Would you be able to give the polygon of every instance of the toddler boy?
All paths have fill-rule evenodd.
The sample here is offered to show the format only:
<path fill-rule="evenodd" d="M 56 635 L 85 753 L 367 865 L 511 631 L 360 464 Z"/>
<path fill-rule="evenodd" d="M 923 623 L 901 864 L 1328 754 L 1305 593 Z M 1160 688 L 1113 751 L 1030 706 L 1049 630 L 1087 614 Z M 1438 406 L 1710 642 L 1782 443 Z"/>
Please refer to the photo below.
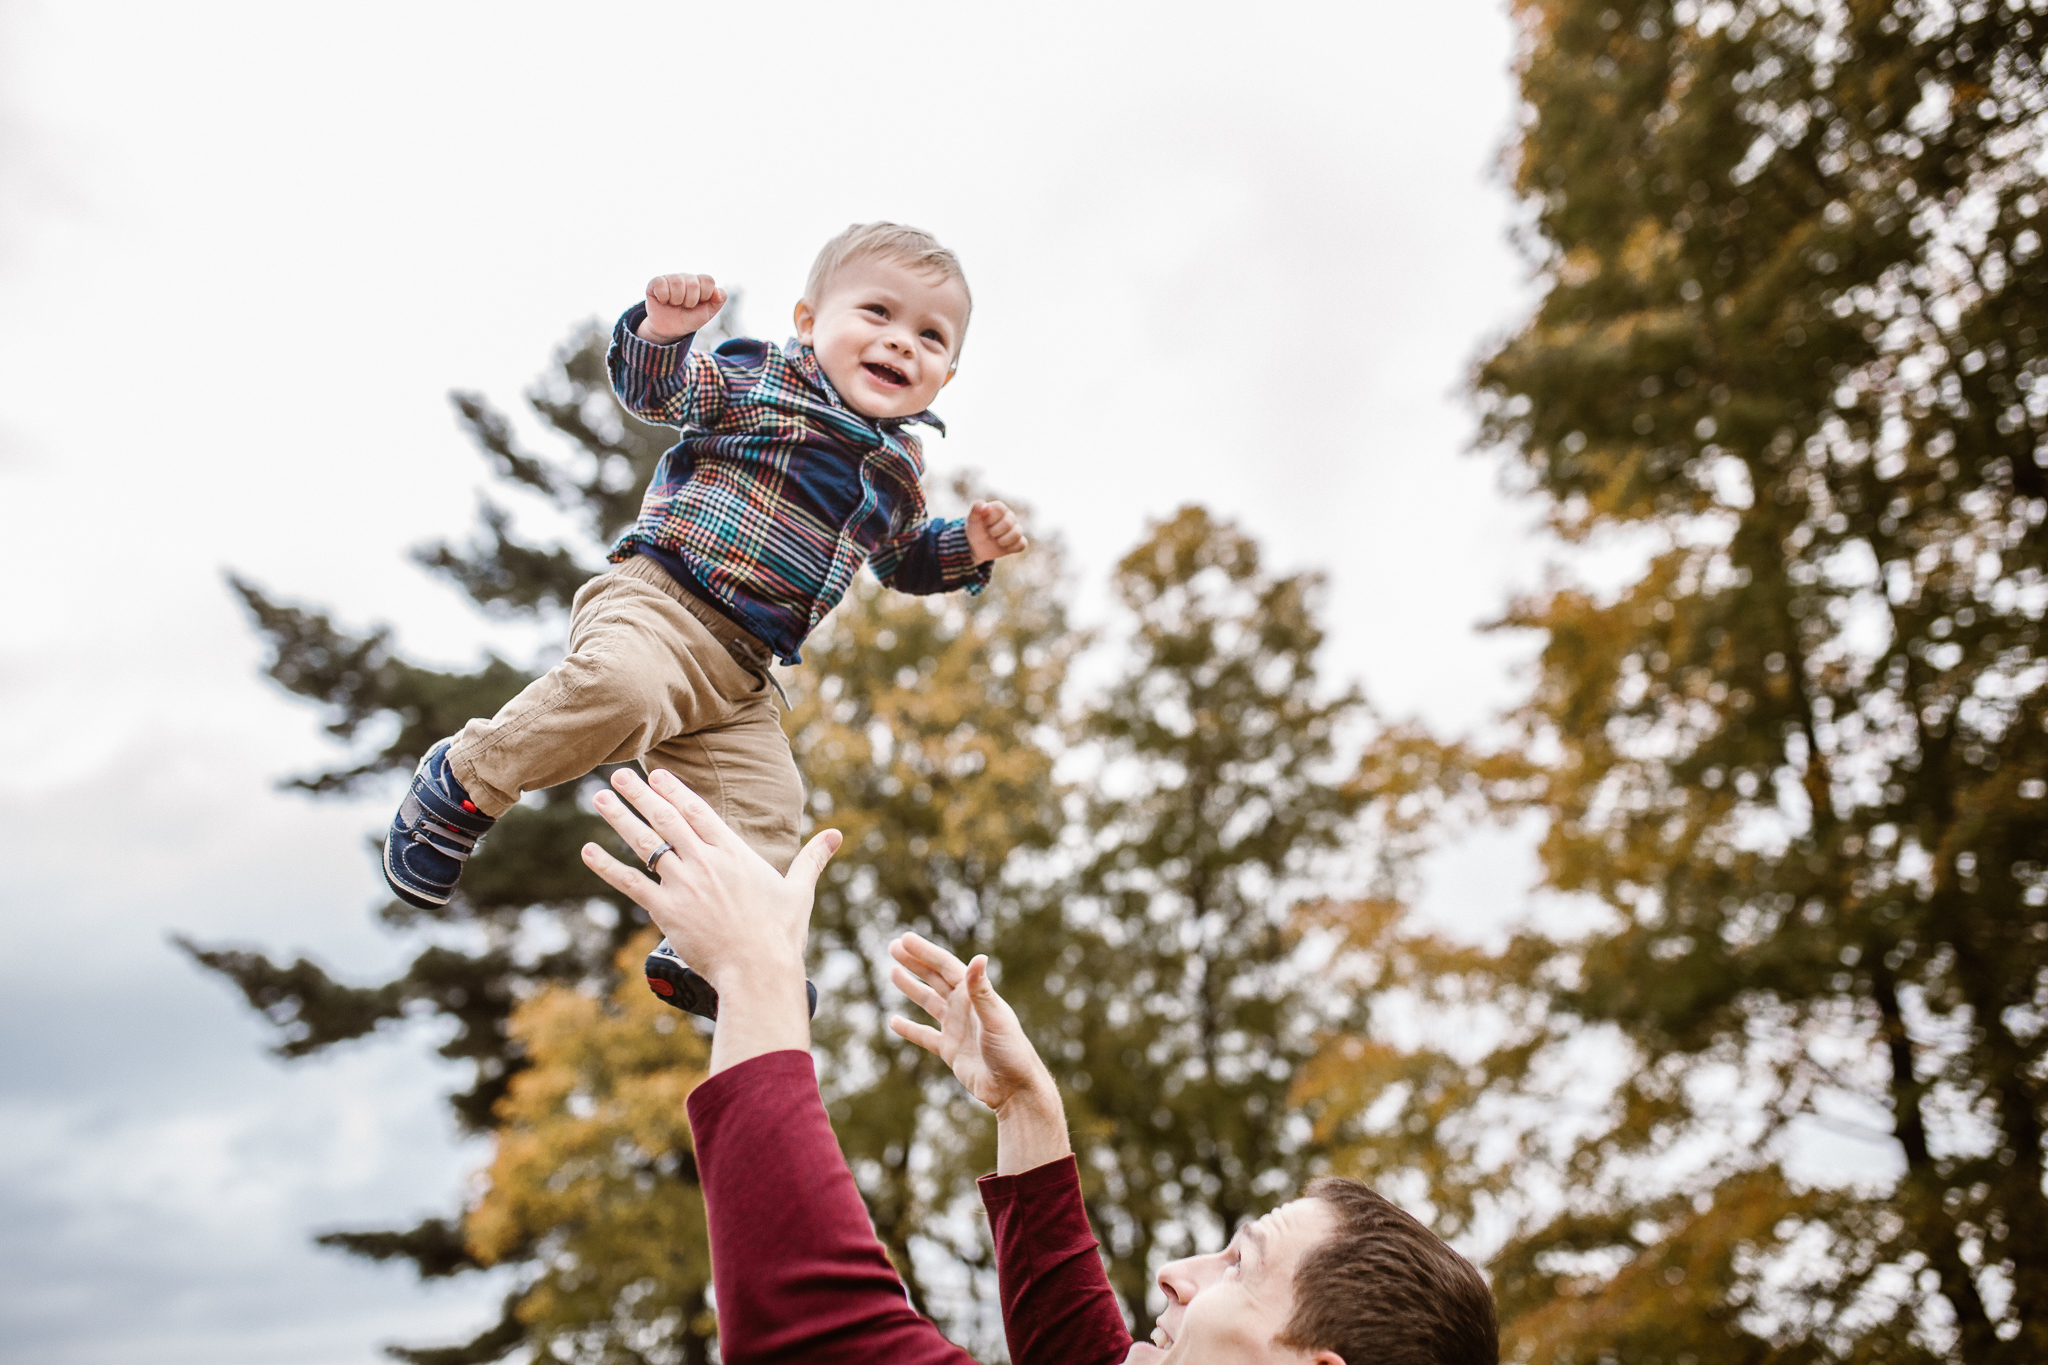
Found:
<path fill-rule="evenodd" d="M 386 837 L 383 868 L 394 893 L 424 909 L 446 904 L 476 843 L 525 792 L 573 780 L 601 765 L 634 761 L 673 772 L 779 870 L 795 858 L 803 799 L 801 781 L 775 710 L 770 663 L 797 664 L 801 643 L 840 599 L 863 563 L 899 592 L 980 591 L 994 560 L 1027 548 L 1017 517 L 1000 502 L 975 503 L 964 522 L 929 519 L 921 486 L 922 450 L 908 423 L 944 427 L 927 407 L 954 374 L 972 303 L 957 257 L 924 232 L 892 223 L 855 225 L 824 246 L 795 311 L 797 334 L 785 347 L 736 338 L 705 354 L 689 344 L 728 297 L 709 275 L 657 277 L 616 326 L 607 361 L 615 393 L 638 418 L 683 429 L 652 475 L 638 521 L 609 552 L 614 568 L 583 585 L 573 603 L 568 656 L 487 720 L 473 720 L 423 758 Z"/>

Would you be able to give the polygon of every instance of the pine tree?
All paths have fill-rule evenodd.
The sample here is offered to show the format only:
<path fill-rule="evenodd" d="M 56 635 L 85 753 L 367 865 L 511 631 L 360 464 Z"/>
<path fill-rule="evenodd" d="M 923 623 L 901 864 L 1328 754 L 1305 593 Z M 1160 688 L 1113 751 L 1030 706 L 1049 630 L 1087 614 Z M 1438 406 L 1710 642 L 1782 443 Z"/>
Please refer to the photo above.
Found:
<path fill-rule="evenodd" d="M 1403 1090 L 1418 1132 L 1342 1088 L 1339 1050 L 1318 1074 L 1329 1130 L 1364 1165 L 1433 1169 L 1448 1200 L 1491 1211 L 1512 1229 L 1495 1266 L 1509 1345 L 1518 1360 L 2039 1360 L 2048 1357 L 2048 1055 L 2048 671 L 2042 662 L 2048 267 L 2042 251 L 2045 12 L 2039 4 L 1539 3 L 1522 3 L 1526 115 L 1513 162 L 1545 288 L 1535 316 L 1479 368 L 1484 431 L 1567 544 L 1612 540 L 1648 548 L 1647 568 L 1618 592 L 1561 582 L 1511 607 L 1506 625 L 1539 633 L 1543 648 L 1515 750 L 1489 756 L 1409 738 L 1421 785 L 1545 816 L 1545 883 L 1596 898 L 1610 917 L 1580 935 L 1525 933 L 1500 954 L 1435 947 L 1436 999 L 1490 1002 L 1491 1055 L 1336 1044 Z M 1898 1162 L 1896 1179 L 1813 1185 L 1788 1174 L 1787 1156 L 1820 1130 L 1850 1131 Z M 1543 1125 L 1516 1102 L 1583 1089 L 1604 1057 L 1621 1071 L 1609 1101 Z"/>

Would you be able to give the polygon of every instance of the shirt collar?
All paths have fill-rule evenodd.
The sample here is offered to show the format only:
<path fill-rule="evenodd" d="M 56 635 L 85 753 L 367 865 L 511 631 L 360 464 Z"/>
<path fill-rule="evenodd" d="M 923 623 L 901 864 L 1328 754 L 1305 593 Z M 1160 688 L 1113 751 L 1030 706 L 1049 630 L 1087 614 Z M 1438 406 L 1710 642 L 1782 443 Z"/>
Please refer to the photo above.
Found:
<path fill-rule="evenodd" d="M 947 433 L 944 423 L 929 409 L 902 418 L 870 419 L 854 412 L 847 406 L 825 375 L 816 359 L 813 347 L 793 337 L 785 345 L 784 350 L 807 380 L 824 395 L 831 405 L 862 421 L 866 421 L 884 431 L 894 432 L 911 423 L 922 423 L 934 428 L 942 437 Z"/>

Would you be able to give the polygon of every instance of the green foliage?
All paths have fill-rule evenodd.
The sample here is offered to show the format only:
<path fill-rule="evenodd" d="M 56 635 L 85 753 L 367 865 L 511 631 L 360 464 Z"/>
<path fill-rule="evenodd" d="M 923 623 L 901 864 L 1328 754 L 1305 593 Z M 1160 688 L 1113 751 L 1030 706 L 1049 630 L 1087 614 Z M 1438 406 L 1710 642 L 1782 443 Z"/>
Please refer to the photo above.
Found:
<path fill-rule="evenodd" d="M 1293 1194 L 1314 1157 L 1314 1144 L 1286 1120 L 1288 1088 L 1323 1019 L 1313 986 L 1303 978 L 1286 918 L 1297 886 L 1337 844 L 1360 798 L 1338 781 L 1337 727 L 1362 705 L 1354 693 L 1322 698 L 1313 662 L 1323 637 L 1311 611 L 1316 579 L 1264 573 L 1254 544 L 1237 529 L 1189 507 L 1155 528 L 1119 565 L 1114 585 L 1135 626 L 1118 677 L 1082 722 L 1101 776 L 1085 808 L 1080 893 L 1045 984 L 1047 1009 L 1019 1008 L 1041 1050 L 1070 1077 L 1075 1138 L 1090 1176 L 1089 1212 L 1112 1250 L 1112 1276 L 1144 1335 L 1152 1323 L 1145 1295 L 1159 1263 L 1194 1250 L 1199 1239 L 1228 1237 L 1239 1222 Z"/>
<path fill-rule="evenodd" d="M 1597 899 L 1606 915 L 1579 935 L 1524 934 L 1497 953 L 1412 941 L 1364 923 L 1417 994 L 1474 1021 L 1477 1056 L 1338 1042 L 1309 1088 L 1330 1103 L 1324 1121 L 1362 1169 L 1434 1172 L 1436 1195 L 1512 1228 L 1496 1266 L 1507 1344 L 1517 1360 L 2038 1360 L 2048 1356 L 2048 1223 L 2042 1127 L 2048 1114 L 2048 697 L 2042 656 L 2048 265 L 2042 251 L 2045 14 L 2037 4 L 1539 3 L 1523 3 L 1525 121 L 1513 160 L 1546 290 L 1534 317 L 1479 368 L 1484 430 L 1565 541 L 1640 548 L 1646 569 L 1615 593 L 1561 581 L 1512 607 L 1503 624 L 1539 633 L 1543 652 L 1512 750 L 1491 756 L 1420 742 L 1434 796 L 1543 816 L 1545 883 Z M 1842 1131 L 1898 1163 L 1896 1179 L 1809 1189 L 1786 1173 L 1788 1153 Z M 1372 1109 L 1392 1083 L 1422 1106 L 1414 1126 Z M 1618 1057 L 1612 1090 L 1587 1073 Z M 1343 1071 L 1347 1044 L 1375 1079 Z"/>
<path fill-rule="evenodd" d="M 1030 982 L 1058 936 L 1059 903 L 1044 858 L 1064 827 L 1061 789 L 1052 776 L 1059 743 L 1059 689 L 1081 639 L 1067 627 L 1058 589 L 1059 560 L 1043 542 L 1029 557 L 1003 563 L 986 593 L 920 599 L 887 593 L 866 580 L 807 646 L 790 725 L 815 824 L 839 827 L 847 841 L 821 882 L 812 939 L 827 986 L 813 1038 L 831 1060 L 822 1072 L 833 1123 L 883 1240 L 919 1307 L 992 1348 L 999 1346 L 985 1274 L 935 1301 L 916 1255 L 918 1245 L 964 1268 L 984 1271 L 993 1263 L 975 1222 L 944 1218 L 974 1200 L 971 1181 L 992 1165 L 992 1126 L 934 1059 L 886 1031 L 887 1016 L 907 1007 L 890 984 L 885 942 L 905 929 L 1005 963 L 1006 981 Z"/>
<path fill-rule="evenodd" d="M 485 1191 L 465 1220 L 467 1247 L 479 1263 L 525 1262 L 530 1271 L 514 1312 L 538 1358 L 616 1365 L 709 1361 L 714 1324 L 707 1306 L 710 1266 L 703 1205 L 684 1108 L 689 1092 L 704 1078 L 709 1049 L 678 1013 L 647 991 L 639 966 L 659 936 L 650 927 L 619 954 L 617 984 L 603 1001 L 566 986 L 550 986 L 516 1008 L 509 1026 L 528 1063 L 513 1079 L 497 1111 L 496 1148 Z"/>

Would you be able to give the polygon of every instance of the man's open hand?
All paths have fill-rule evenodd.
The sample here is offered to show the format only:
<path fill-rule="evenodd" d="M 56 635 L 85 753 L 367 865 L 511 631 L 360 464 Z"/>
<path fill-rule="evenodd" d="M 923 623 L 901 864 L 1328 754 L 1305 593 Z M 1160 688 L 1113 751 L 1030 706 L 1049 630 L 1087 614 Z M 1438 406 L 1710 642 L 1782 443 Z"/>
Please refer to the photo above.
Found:
<path fill-rule="evenodd" d="M 1052 1076 L 1024 1034 L 1014 1012 L 989 981 L 985 956 L 964 964 L 946 949 L 908 932 L 890 942 L 893 984 L 936 1021 L 936 1028 L 893 1015 L 888 1024 L 897 1035 L 937 1056 L 975 1098 L 997 1114 L 997 1174 L 1015 1175 L 1065 1157 L 1071 1152 L 1061 1100 Z"/>
<path fill-rule="evenodd" d="M 714 1074 L 764 1052 L 810 1046 L 809 1015 L 804 980 L 804 952 L 817 879 L 841 840 L 837 830 L 821 831 L 800 851 L 787 874 L 779 873 L 732 831 L 710 806 L 667 771 L 657 769 L 648 782 L 623 767 L 611 775 L 614 790 L 597 793 L 594 805 L 642 865 L 656 853 L 652 877 L 588 842 L 582 849 L 585 865 L 644 909 L 686 962 L 707 979 L 719 995 L 719 1013 L 710 1066 Z"/>
<path fill-rule="evenodd" d="M 1020 521 L 1015 512 L 999 500 L 973 503 L 966 520 L 966 535 L 976 564 L 986 563 L 1002 557 L 1019 553 L 1028 548 L 1029 542 L 1022 530 Z"/>
<path fill-rule="evenodd" d="M 642 339 L 656 344 L 667 345 L 698 331 L 714 317 L 725 304 L 728 296 L 710 275 L 686 274 L 667 274 L 651 280 L 646 289 L 646 315 L 635 331 Z"/>
<path fill-rule="evenodd" d="M 904 933 L 890 943 L 893 984 L 939 1024 L 935 1029 L 895 1015 L 888 1021 L 893 1032 L 939 1057 L 977 1100 L 1000 1113 L 1021 1091 L 1052 1091 L 1050 1077 L 1011 1009 L 988 980 L 986 957 L 978 956 L 964 965 L 954 954 L 914 933 Z"/>

